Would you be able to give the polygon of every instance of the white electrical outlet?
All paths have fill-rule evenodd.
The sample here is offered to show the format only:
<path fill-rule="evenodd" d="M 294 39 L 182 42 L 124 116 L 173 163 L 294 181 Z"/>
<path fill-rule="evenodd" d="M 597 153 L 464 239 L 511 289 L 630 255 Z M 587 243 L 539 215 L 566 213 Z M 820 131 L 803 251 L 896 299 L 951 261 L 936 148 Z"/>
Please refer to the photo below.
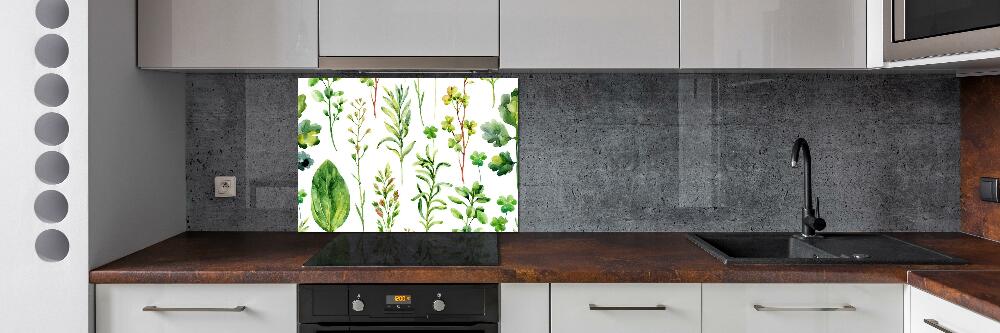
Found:
<path fill-rule="evenodd" d="M 236 197 L 236 177 L 232 176 L 217 176 L 214 181 L 215 187 L 215 197 Z"/>

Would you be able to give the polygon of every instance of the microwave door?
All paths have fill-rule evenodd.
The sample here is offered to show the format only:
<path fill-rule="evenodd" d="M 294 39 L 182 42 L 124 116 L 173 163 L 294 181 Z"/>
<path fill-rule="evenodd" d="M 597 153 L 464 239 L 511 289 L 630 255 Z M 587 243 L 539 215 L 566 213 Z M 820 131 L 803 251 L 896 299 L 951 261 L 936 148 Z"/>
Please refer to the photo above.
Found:
<path fill-rule="evenodd" d="M 884 0 L 884 40 L 885 60 L 890 62 L 1000 49 L 1000 0 Z"/>

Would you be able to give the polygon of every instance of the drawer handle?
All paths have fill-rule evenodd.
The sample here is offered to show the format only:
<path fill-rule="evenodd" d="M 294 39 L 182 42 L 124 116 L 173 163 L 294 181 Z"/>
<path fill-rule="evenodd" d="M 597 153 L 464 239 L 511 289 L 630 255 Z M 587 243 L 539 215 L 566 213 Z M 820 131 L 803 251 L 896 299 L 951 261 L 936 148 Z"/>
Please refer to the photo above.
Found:
<path fill-rule="evenodd" d="M 936 320 L 932 319 L 924 319 L 923 322 L 928 325 L 942 332 L 949 333 L 955 333 L 955 332 L 944 327 Z"/>
<path fill-rule="evenodd" d="M 601 306 L 593 304 L 589 304 L 589 309 L 596 311 L 618 311 L 622 310 L 633 311 L 646 311 L 667 310 L 667 307 L 665 305 L 645 306 Z"/>
<path fill-rule="evenodd" d="M 142 311 L 151 312 L 242 312 L 246 310 L 247 306 L 238 306 L 230 308 L 205 308 L 183 307 L 169 308 L 165 307 L 151 306 L 146 306 L 142 308 Z"/>
<path fill-rule="evenodd" d="M 753 306 L 756 311 L 802 311 L 813 312 L 836 311 L 856 311 L 855 307 L 851 305 L 847 305 L 840 307 L 771 307 L 759 305 L 755 305 Z"/>

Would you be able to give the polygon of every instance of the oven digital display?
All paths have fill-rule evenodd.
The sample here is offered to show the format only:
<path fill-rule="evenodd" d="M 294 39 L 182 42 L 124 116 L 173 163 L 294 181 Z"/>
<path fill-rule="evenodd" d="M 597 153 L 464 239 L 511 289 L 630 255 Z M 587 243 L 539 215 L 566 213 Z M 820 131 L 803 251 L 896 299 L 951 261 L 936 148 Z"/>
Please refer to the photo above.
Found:
<path fill-rule="evenodd" d="M 386 305 L 408 305 L 412 304 L 412 295 L 386 295 Z"/>

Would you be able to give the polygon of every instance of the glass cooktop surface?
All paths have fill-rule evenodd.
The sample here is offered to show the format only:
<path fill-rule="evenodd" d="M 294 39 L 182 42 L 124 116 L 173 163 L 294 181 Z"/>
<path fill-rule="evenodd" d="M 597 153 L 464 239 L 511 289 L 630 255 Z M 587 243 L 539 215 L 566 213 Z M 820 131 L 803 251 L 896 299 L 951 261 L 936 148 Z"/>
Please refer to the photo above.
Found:
<path fill-rule="evenodd" d="M 315 266 L 495 266 L 499 264 L 498 236 L 494 233 L 365 233 L 342 233 L 337 235 L 302 266 L 308 267 Z"/>

